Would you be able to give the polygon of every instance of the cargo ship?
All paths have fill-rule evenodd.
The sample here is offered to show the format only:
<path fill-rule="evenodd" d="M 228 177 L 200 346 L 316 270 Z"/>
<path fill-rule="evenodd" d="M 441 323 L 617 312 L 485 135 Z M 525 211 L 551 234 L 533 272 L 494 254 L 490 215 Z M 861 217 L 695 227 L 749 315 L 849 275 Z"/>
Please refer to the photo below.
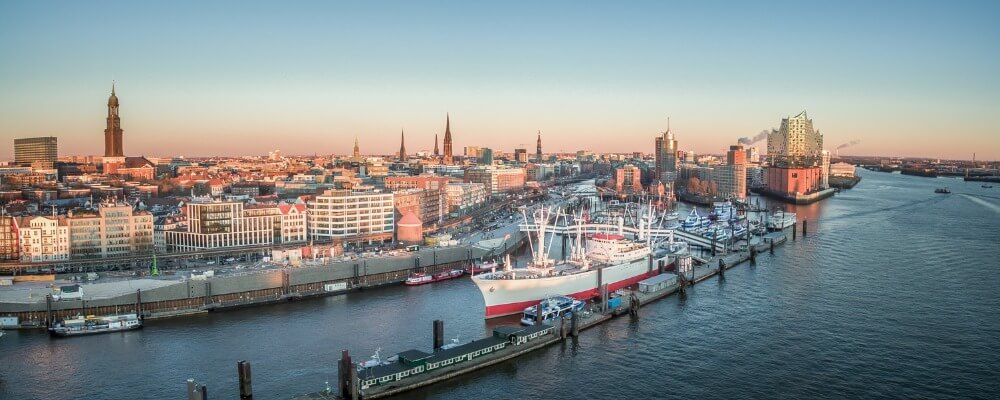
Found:
<path fill-rule="evenodd" d="M 535 212 L 532 228 L 537 235 L 536 243 L 532 243 L 532 260 L 526 268 L 513 268 L 508 260 L 501 270 L 472 276 L 484 299 L 486 319 L 522 313 L 525 308 L 538 304 L 541 300 L 555 296 L 566 296 L 581 300 L 587 300 L 598 296 L 601 284 L 606 284 L 609 292 L 633 285 L 644 279 L 659 274 L 648 242 L 648 236 L 641 228 L 635 240 L 626 238 L 620 228 L 618 233 L 599 233 L 587 235 L 578 232 L 568 260 L 557 262 L 548 258 L 545 234 L 551 218 L 552 210 L 540 209 Z M 526 224 L 529 219 L 524 215 Z"/>
<path fill-rule="evenodd" d="M 133 330 L 142 328 L 143 324 L 137 314 L 126 314 L 122 315 L 96 316 L 91 315 L 87 316 L 79 316 L 58 322 L 48 329 L 52 336 L 62 337 L 77 336 Z"/>
<path fill-rule="evenodd" d="M 410 275 L 404 282 L 407 285 L 420 285 L 445 280 L 456 278 L 461 276 L 466 272 L 460 268 L 441 272 L 435 274 L 415 273 Z"/>

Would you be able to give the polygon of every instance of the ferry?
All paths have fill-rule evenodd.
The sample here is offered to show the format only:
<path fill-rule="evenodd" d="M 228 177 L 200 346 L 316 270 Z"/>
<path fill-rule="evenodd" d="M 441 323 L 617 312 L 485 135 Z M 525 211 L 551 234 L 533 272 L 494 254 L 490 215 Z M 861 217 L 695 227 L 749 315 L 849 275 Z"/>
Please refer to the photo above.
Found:
<path fill-rule="evenodd" d="M 79 316 L 69 319 L 65 319 L 56 323 L 48 329 L 51 335 L 59 337 L 77 336 L 104 333 L 133 330 L 142 328 L 143 324 L 137 314 L 125 314 L 123 315 L 95 316 L 91 315 L 85 316 Z"/>
<path fill-rule="evenodd" d="M 934 192 L 936 193 L 947 194 L 951 193 L 950 189 L 946 187 L 941 187 L 943 188 L 936 188 Z"/>
<path fill-rule="evenodd" d="M 775 213 L 768 219 L 767 226 L 769 230 L 782 230 L 789 227 L 793 226 L 797 222 L 797 218 L 795 213 L 790 213 L 782 211 L 779 211 Z"/>
<path fill-rule="evenodd" d="M 704 227 L 711 223 L 711 220 L 705 217 L 701 216 L 695 207 L 691 212 L 685 219 L 681 224 L 681 227 L 686 230 L 692 230 L 700 227 Z"/>
<path fill-rule="evenodd" d="M 713 215 L 717 221 L 724 222 L 737 219 L 738 215 L 736 209 L 728 202 L 713 202 L 713 211 L 711 215 Z"/>
<path fill-rule="evenodd" d="M 525 308 L 532 306 L 556 292 L 582 301 L 598 296 L 600 284 L 607 284 L 609 292 L 633 285 L 642 280 L 658 274 L 657 260 L 652 257 L 651 249 L 647 241 L 647 227 L 640 226 L 637 240 L 627 239 L 618 224 L 618 233 L 597 233 L 588 235 L 578 232 L 568 260 L 557 262 L 548 258 L 546 231 L 551 219 L 552 210 L 538 209 L 534 216 L 534 229 L 538 239 L 532 243 L 533 257 L 526 268 L 513 268 L 508 261 L 502 270 L 473 276 L 472 279 L 484 298 L 486 319 L 522 313 Z"/>
<path fill-rule="evenodd" d="M 574 312 L 578 312 L 584 310 L 585 302 L 566 296 L 553 296 L 541 301 L 543 321 L 554 321 L 561 316 L 569 316 Z M 522 314 L 521 324 L 527 326 L 534 325 L 537 321 L 537 312 L 538 304 L 525 308 Z"/>
<path fill-rule="evenodd" d="M 459 269 L 452 269 L 454 270 L 445 271 L 431 275 L 423 273 L 413 273 L 403 282 L 407 285 L 420 285 L 445 280 L 456 278 L 462 276 L 465 272 L 465 270 Z"/>

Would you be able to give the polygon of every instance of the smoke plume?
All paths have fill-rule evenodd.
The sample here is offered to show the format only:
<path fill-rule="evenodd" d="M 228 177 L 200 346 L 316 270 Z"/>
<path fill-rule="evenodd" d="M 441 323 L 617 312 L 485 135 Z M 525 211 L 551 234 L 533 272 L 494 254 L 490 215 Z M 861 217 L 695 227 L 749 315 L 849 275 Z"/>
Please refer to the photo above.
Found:
<path fill-rule="evenodd" d="M 843 144 L 840 145 L 836 148 L 837 150 L 846 148 L 852 146 L 860 144 L 860 140 L 851 140 L 850 142 Z"/>
<path fill-rule="evenodd" d="M 747 145 L 751 145 L 762 140 L 766 139 L 768 134 L 770 130 L 765 129 L 751 138 L 749 137 L 742 137 L 737 141 L 741 144 Z"/>

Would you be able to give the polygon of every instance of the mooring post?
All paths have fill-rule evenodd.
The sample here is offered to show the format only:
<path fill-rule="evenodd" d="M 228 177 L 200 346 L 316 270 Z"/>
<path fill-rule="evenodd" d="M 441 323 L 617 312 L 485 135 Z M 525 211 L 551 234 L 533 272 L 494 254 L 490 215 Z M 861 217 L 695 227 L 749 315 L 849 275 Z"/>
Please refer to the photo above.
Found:
<path fill-rule="evenodd" d="M 188 400 L 208 400 L 207 390 L 207 386 L 195 383 L 194 379 L 189 378 L 187 381 Z"/>
<path fill-rule="evenodd" d="M 45 323 L 46 327 L 50 327 L 52 323 L 52 300 L 53 300 L 51 295 L 46 295 L 46 321 Z"/>
<path fill-rule="evenodd" d="M 579 320 L 578 313 L 572 313 L 571 316 L 571 335 L 574 337 L 578 337 L 579 333 Z"/>
<path fill-rule="evenodd" d="M 345 399 L 349 399 L 349 395 L 351 392 L 351 388 L 352 384 L 350 371 L 354 369 L 351 360 L 348 350 L 342 350 L 342 356 L 339 362 L 338 369 L 338 377 L 340 393 Z"/>
<path fill-rule="evenodd" d="M 443 320 L 433 320 L 433 347 L 434 351 L 438 351 L 442 348 L 444 339 L 444 324 Z"/>
<path fill-rule="evenodd" d="M 806 237 L 807 233 L 807 220 L 803 220 L 802 229 L 803 237 Z"/>
<path fill-rule="evenodd" d="M 792 227 L 793 239 L 794 241 L 797 237 L 797 227 L 798 229 L 797 222 L 795 223 L 793 223 Z"/>
<path fill-rule="evenodd" d="M 144 319 L 143 315 L 142 306 L 141 293 L 141 289 L 137 289 L 136 292 L 136 311 L 137 315 L 140 320 Z"/>
<path fill-rule="evenodd" d="M 565 315 L 561 313 L 560 318 L 560 324 L 559 331 L 560 339 L 566 339 L 567 334 L 566 330 L 565 321 Z"/>
<path fill-rule="evenodd" d="M 755 263 L 756 259 L 756 252 L 757 254 L 756 246 L 750 246 L 750 259 L 751 263 Z"/>
<path fill-rule="evenodd" d="M 773 237 L 770 241 L 770 254 L 772 254 L 774 253 L 775 243 L 774 245 L 774 241 Z"/>
<path fill-rule="evenodd" d="M 251 366 L 248 361 L 242 360 L 237 363 L 237 366 L 239 382 L 240 400 L 251 400 L 253 396 L 252 393 Z"/>
<path fill-rule="evenodd" d="M 724 278 L 725 268 L 726 270 L 726 265 L 723 259 L 721 257 L 719 260 L 718 267 L 718 271 L 720 278 Z"/>
<path fill-rule="evenodd" d="M 541 325 L 543 322 L 543 301 L 541 301 L 537 303 L 536 314 L 536 324 Z"/>
<path fill-rule="evenodd" d="M 606 309 L 606 301 L 603 297 L 603 268 L 597 270 L 598 286 L 598 292 L 599 290 L 598 297 L 600 298 L 601 302 L 598 309 L 602 312 Z"/>

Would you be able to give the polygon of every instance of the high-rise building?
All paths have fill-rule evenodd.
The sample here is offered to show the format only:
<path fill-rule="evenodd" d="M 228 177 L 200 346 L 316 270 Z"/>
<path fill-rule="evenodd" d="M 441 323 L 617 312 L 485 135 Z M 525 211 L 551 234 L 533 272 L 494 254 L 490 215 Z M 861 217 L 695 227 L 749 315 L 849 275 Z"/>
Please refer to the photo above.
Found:
<path fill-rule="evenodd" d="M 526 149 L 522 148 L 516 148 L 514 151 L 514 158 L 516 162 L 523 163 L 527 163 L 528 161 L 528 157 L 526 151 Z"/>
<path fill-rule="evenodd" d="M 26 138 L 14 139 L 14 146 L 15 164 L 43 169 L 51 169 L 58 157 L 57 152 L 57 137 L 35 137 L 33 138 Z"/>
<path fill-rule="evenodd" d="M 789 117 L 782 119 L 780 128 L 769 133 L 767 138 L 768 158 L 771 165 L 794 167 L 805 166 L 817 166 L 821 164 L 823 141 L 822 134 L 813 128 L 813 121 L 808 118 L 806 111 L 802 112 L 794 117 Z"/>
<path fill-rule="evenodd" d="M 770 194 L 799 203 L 811 202 L 821 198 L 815 194 L 825 188 L 828 174 L 829 153 L 822 150 L 823 138 L 821 133 L 813 128 L 813 122 L 803 110 L 796 116 L 782 119 L 780 128 L 769 133 L 767 140 L 769 166 L 766 171 L 766 189 Z"/>
<path fill-rule="evenodd" d="M 542 146 L 541 142 L 540 131 L 538 131 L 537 141 L 536 148 L 536 162 L 540 163 L 541 161 L 542 163 Z"/>
<path fill-rule="evenodd" d="M 113 82 L 111 95 L 108 100 L 108 106 L 107 126 L 105 130 L 105 157 L 124 157 L 122 138 L 123 131 L 121 127 L 119 113 L 119 101 L 115 93 L 115 86 Z"/>
<path fill-rule="evenodd" d="M 754 146 L 746 148 L 746 158 L 748 163 L 753 163 L 755 164 L 760 162 L 760 157 L 758 148 Z"/>
<path fill-rule="evenodd" d="M 655 175 L 654 179 L 662 182 L 669 187 L 677 179 L 677 167 L 678 163 L 677 154 L 677 141 L 670 130 L 668 118 L 668 125 L 667 129 L 662 135 L 655 138 L 655 151 L 654 155 L 655 165 Z"/>
<path fill-rule="evenodd" d="M 446 113 L 446 128 L 443 146 L 444 153 L 442 162 L 445 164 L 449 164 L 453 163 L 453 155 L 452 151 L 453 149 L 452 136 L 450 130 L 450 115 Z"/>
<path fill-rule="evenodd" d="M 718 166 L 713 169 L 713 179 L 716 184 L 718 197 L 729 198 L 745 199 L 746 195 L 746 179 L 747 173 L 746 156 L 746 152 L 742 145 L 732 145 L 727 153 L 727 164 L 723 166 Z"/>
<path fill-rule="evenodd" d="M 480 148 L 479 150 L 478 165 L 492 165 L 494 161 L 493 150 L 489 148 Z"/>
<path fill-rule="evenodd" d="M 615 169 L 615 189 L 618 194 L 630 194 L 642 192 L 641 175 L 641 170 L 634 165 L 627 165 Z"/>

